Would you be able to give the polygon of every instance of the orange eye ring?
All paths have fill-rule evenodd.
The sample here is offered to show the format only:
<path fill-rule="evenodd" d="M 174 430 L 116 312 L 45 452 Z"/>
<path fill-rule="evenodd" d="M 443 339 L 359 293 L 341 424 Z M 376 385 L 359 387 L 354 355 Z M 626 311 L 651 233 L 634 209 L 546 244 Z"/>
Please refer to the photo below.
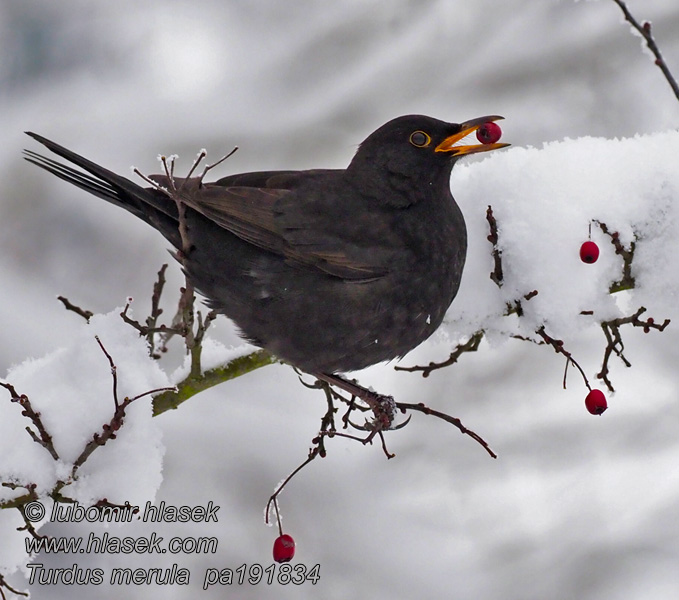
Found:
<path fill-rule="evenodd" d="M 425 147 L 429 145 L 432 141 L 430 136 L 424 131 L 419 130 L 412 133 L 409 139 L 410 143 L 416 147 Z"/>

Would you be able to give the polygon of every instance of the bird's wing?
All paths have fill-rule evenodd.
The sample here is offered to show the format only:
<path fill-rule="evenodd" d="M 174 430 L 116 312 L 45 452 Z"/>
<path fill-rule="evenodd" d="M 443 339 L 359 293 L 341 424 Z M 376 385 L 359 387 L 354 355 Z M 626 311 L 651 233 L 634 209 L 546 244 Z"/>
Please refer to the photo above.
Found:
<path fill-rule="evenodd" d="M 372 260 L 383 257 L 372 256 L 366 261 L 366 253 L 340 233 L 334 221 L 311 215 L 303 210 L 294 210 L 294 192 L 288 189 L 240 186 L 227 187 L 215 184 L 202 184 L 198 186 L 187 185 L 181 197 L 186 204 L 212 221 L 250 244 L 284 257 L 289 264 L 298 267 L 316 270 L 341 278 L 357 282 L 363 282 L 380 278 L 388 272 L 385 260 Z"/>

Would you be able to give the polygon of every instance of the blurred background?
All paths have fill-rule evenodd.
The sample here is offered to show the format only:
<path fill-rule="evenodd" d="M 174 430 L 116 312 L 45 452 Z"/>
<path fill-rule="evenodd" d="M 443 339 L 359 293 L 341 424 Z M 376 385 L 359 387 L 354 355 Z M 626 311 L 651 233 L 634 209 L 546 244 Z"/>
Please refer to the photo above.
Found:
<path fill-rule="evenodd" d="M 134 165 L 144 172 L 158 172 L 157 154 L 180 154 L 179 173 L 203 147 L 214 160 L 239 145 L 219 174 L 265 169 L 344 167 L 366 135 L 394 116 L 417 112 L 455 122 L 486 114 L 504 114 L 503 139 L 521 147 L 581 136 L 625 137 L 677 128 L 679 103 L 613 1 L 487 0 L 185 1 L 0 0 L 0 375 L 12 364 L 59 347 L 78 317 L 65 312 L 55 297 L 61 294 L 94 312 L 109 312 L 133 296 L 139 316 L 146 310 L 156 271 L 169 258 L 163 239 L 126 213 L 57 181 L 21 160 L 21 148 L 37 146 L 22 133 L 34 130 L 123 175 Z M 514 600 L 676 597 L 679 592 L 679 547 L 676 353 L 664 339 L 630 335 L 634 369 L 615 372 L 619 387 L 628 390 L 618 411 L 598 420 L 584 413 L 579 392 L 561 392 L 562 361 L 546 350 L 515 342 L 464 357 L 459 365 L 425 379 L 381 366 L 369 369 L 360 379 L 407 402 L 424 401 L 458 416 L 489 441 L 501 458 L 492 462 L 479 446 L 447 426 L 421 417 L 388 441 L 397 458 L 388 462 L 379 449 L 333 439 L 327 459 L 310 464 L 280 497 L 286 528 L 298 541 L 297 562 L 322 565 L 317 585 L 236 587 L 200 591 L 204 569 L 268 563 L 275 531 L 264 526 L 261 512 L 276 483 L 304 459 L 325 407 L 322 395 L 302 388 L 291 368 L 272 366 L 203 394 L 161 419 L 167 451 L 164 483 L 158 497 L 172 504 L 205 505 L 211 500 L 222 507 L 218 527 L 183 527 L 177 535 L 216 535 L 221 542 L 216 555 L 172 557 L 192 571 L 192 586 L 143 586 L 123 591 L 128 598 L 251 597 L 342 598 L 358 594 L 372 598 L 446 597 Z M 638 20 L 648 20 L 670 67 L 679 75 L 679 4 L 671 0 L 628 0 Z M 154 557 L 86 557 L 78 564 L 99 567 L 172 564 Z M 91 598 L 93 587 L 34 586 L 33 598 Z M 408 356 L 406 364 L 446 358 L 449 348 L 434 339 Z M 601 341 L 584 339 L 575 351 L 596 361 Z M 214 332 L 227 345 L 239 341 L 225 319 Z M 71 566 L 74 556 L 42 557 L 45 566 Z M 120 590 L 103 584 L 95 589 L 100 598 L 118 597 Z M 44 533 L 70 535 L 78 528 L 50 526 Z M 170 287 L 181 283 L 177 267 L 170 266 Z M 162 526 L 157 533 L 171 538 L 171 528 Z"/>

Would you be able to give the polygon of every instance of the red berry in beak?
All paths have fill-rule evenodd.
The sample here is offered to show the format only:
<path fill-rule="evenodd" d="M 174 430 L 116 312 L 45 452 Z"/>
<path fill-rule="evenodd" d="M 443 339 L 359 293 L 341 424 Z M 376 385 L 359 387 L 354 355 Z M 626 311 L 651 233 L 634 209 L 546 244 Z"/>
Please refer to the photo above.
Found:
<path fill-rule="evenodd" d="M 273 548 L 273 557 L 274 561 L 281 563 L 290 561 L 294 557 L 295 549 L 295 543 L 292 537 L 287 534 L 283 534 L 275 540 Z"/>
<path fill-rule="evenodd" d="M 594 415 L 601 415 L 607 408 L 607 402 L 603 393 L 597 389 L 593 389 L 588 394 L 585 400 L 585 406 L 590 413 Z"/>
<path fill-rule="evenodd" d="M 496 142 L 500 139 L 502 132 L 500 126 L 493 122 L 487 122 L 479 127 L 476 132 L 476 136 L 478 141 L 483 144 L 491 144 Z"/>
<path fill-rule="evenodd" d="M 582 244 L 580 251 L 580 257 L 582 261 L 586 263 L 591 264 L 597 261 L 600 253 L 599 249 L 596 243 L 591 241 L 587 241 Z"/>

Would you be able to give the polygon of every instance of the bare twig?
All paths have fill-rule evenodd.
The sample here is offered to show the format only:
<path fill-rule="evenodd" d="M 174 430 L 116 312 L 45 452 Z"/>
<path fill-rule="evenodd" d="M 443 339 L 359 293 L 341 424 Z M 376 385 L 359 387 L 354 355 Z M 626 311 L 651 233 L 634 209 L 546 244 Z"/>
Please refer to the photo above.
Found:
<path fill-rule="evenodd" d="M 208 172 L 216 167 L 225 161 L 233 155 L 239 149 L 236 145 L 231 151 L 222 157 L 214 163 L 207 165 L 206 166 L 203 171 L 199 177 L 199 185 L 203 186 L 203 181 Z"/>
<path fill-rule="evenodd" d="M 508 302 L 506 304 L 506 309 L 503 316 L 508 316 L 514 314 L 520 317 L 524 316 L 524 311 L 523 307 L 522 300 L 529 301 L 533 298 L 538 295 L 538 290 L 532 290 L 532 291 L 524 295 L 522 299 L 518 299 L 513 301 L 512 303 Z"/>
<path fill-rule="evenodd" d="M 10 482 L 2 482 L 1 486 L 14 490 L 21 488 L 25 489 L 26 493 L 21 496 L 6 500 L 0 502 L 0 509 L 14 508 L 18 508 L 31 501 L 38 500 L 38 496 L 36 492 L 37 485 L 35 483 L 21 484 Z"/>
<path fill-rule="evenodd" d="M 326 456 L 325 438 L 340 437 L 358 442 L 362 444 L 371 444 L 375 436 L 379 436 L 382 450 L 388 459 L 394 458 L 395 454 L 389 452 L 384 434 L 387 429 L 376 419 L 368 422 L 363 426 L 354 424 L 350 419 L 350 415 L 354 410 L 367 411 L 375 408 L 363 406 L 357 402 L 358 398 L 354 395 L 346 397 L 334 390 L 331 383 L 320 378 L 313 384 L 306 383 L 300 378 L 301 383 L 306 387 L 313 389 L 321 389 L 325 394 L 327 405 L 327 409 L 321 420 L 321 426 L 319 431 L 312 441 L 313 446 L 309 450 L 307 458 L 290 473 L 276 489 L 267 502 L 265 514 L 267 524 L 273 507 L 278 520 L 279 527 L 282 531 L 278 509 L 278 497 L 287 484 L 306 466 L 318 456 L 322 458 Z M 481 445 L 493 459 L 498 457 L 483 438 L 463 425 L 460 419 L 430 408 L 421 403 L 415 404 L 394 402 L 394 407 L 402 413 L 415 411 L 434 416 L 454 425 L 462 433 L 471 437 Z M 336 400 L 344 403 L 349 407 L 342 419 L 346 429 L 350 424 L 356 430 L 368 432 L 367 437 L 361 437 L 336 430 L 334 416 L 337 412 L 335 404 Z M 389 430 L 401 429 L 410 422 L 411 414 L 406 421 L 396 426 L 391 426 Z"/>
<path fill-rule="evenodd" d="M 64 307 L 68 310 L 77 314 L 84 318 L 89 322 L 94 313 L 91 311 L 83 309 L 82 308 L 71 303 L 66 297 L 62 296 L 58 296 L 57 299 L 63 303 Z"/>
<path fill-rule="evenodd" d="M 168 387 L 158 388 L 144 392 L 131 398 L 126 396 L 121 402 L 118 398 L 117 389 L 117 366 L 99 338 L 95 336 L 97 342 L 108 361 L 110 366 L 113 385 L 113 397 L 115 408 L 114 414 L 109 422 L 103 425 L 101 433 L 95 433 L 92 438 L 86 445 L 74 462 L 70 474 L 69 481 L 63 481 L 55 487 L 55 494 L 59 494 L 61 489 L 76 479 L 78 470 L 87 460 L 92 453 L 99 447 L 104 445 L 110 440 L 116 438 L 116 432 L 122 427 L 127 407 L 135 401 L 143 397 L 150 395 L 155 395 L 161 392 L 174 391 L 176 388 Z"/>
<path fill-rule="evenodd" d="M 427 415 L 431 415 L 450 423 L 459 429 L 461 433 L 470 436 L 484 448 L 492 458 L 497 458 L 497 454 L 493 451 L 485 440 L 473 431 L 465 427 L 459 418 L 441 412 L 430 408 L 422 403 L 415 404 L 403 403 L 398 402 L 397 407 L 404 413 L 409 410 L 421 412 Z"/>
<path fill-rule="evenodd" d="M 609 236 L 615 249 L 615 253 L 620 256 L 623 260 L 622 276 L 620 280 L 612 283 L 609 289 L 610 294 L 625 290 L 632 289 L 635 287 L 635 279 L 632 274 L 632 263 L 634 256 L 635 248 L 636 244 L 634 240 L 630 242 L 629 249 L 625 248 L 620 241 L 619 236 L 619 231 L 611 232 L 604 222 L 595 221 L 599 226 L 604 234 Z"/>
<path fill-rule="evenodd" d="M 192 351 L 196 345 L 195 336 L 193 329 L 195 318 L 194 308 L 195 302 L 195 295 L 193 287 L 187 280 L 185 286 L 180 288 L 180 295 L 176 313 L 173 319 L 172 324 L 173 328 L 181 330 L 187 354 L 190 354 L 192 358 L 191 365 L 191 376 L 197 376 L 200 374 L 200 363 L 196 363 L 195 356 Z"/>
<path fill-rule="evenodd" d="M 597 377 L 603 381 L 611 392 L 615 391 L 613 386 L 608 376 L 609 370 L 608 362 L 613 353 L 617 355 L 626 367 L 631 367 L 631 364 L 623 354 L 624 346 L 620 332 L 620 327 L 626 324 L 630 324 L 635 327 L 642 327 L 644 332 L 648 333 L 652 328 L 662 332 L 670 323 L 670 319 L 665 319 L 662 324 L 657 324 L 651 316 L 645 321 L 639 318 L 647 309 L 642 306 L 633 314 L 627 317 L 623 317 L 602 322 L 601 326 L 607 342 L 602 363 L 602 367 Z"/>
<path fill-rule="evenodd" d="M 502 287 L 504 274 L 503 275 L 502 252 L 498 246 L 499 239 L 498 230 L 498 225 L 491 206 L 487 206 L 486 219 L 489 225 L 490 232 L 487 238 L 492 245 L 492 254 L 494 266 L 490 274 L 490 278 L 498 287 Z M 523 315 L 523 308 L 520 298 L 511 303 L 507 303 L 507 308 L 504 315 L 508 316 L 512 314 Z M 523 296 L 523 299 L 529 300 L 539 293 L 536 289 Z M 426 377 L 428 373 L 423 375 Z"/>
<path fill-rule="evenodd" d="M 416 372 L 422 372 L 422 376 L 426 378 L 430 375 L 432 371 L 446 367 L 456 363 L 462 354 L 466 352 L 472 352 L 477 351 L 484 334 L 483 329 L 473 334 L 468 341 L 457 345 L 455 349 L 451 353 L 448 359 L 439 363 L 431 362 L 426 366 L 415 366 L 407 367 L 393 366 L 396 371 Z"/>
<path fill-rule="evenodd" d="M 137 168 L 133 166 L 133 172 L 147 183 L 157 190 L 169 195 L 169 190 L 154 180 L 144 174 Z"/>
<path fill-rule="evenodd" d="M 201 149 L 198 153 L 192 165 L 187 174 L 186 179 L 190 179 L 193 174 L 197 168 L 207 155 L 207 151 L 205 149 Z M 173 173 L 169 176 L 173 177 Z M 174 167 L 174 160 L 172 164 Z"/>
<path fill-rule="evenodd" d="M 138 321 L 128 316 L 128 312 L 132 304 L 128 301 L 120 315 L 123 321 L 127 324 L 131 326 L 139 332 L 141 336 L 148 338 L 157 334 L 165 336 L 165 341 L 169 340 L 172 336 L 177 335 L 184 336 L 185 332 L 185 327 L 180 324 L 179 328 L 168 327 L 163 324 L 153 327 L 143 325 Z M 147 317 L 147 323 L 150 318 L 151 317 Z"/>
<path fill-rule="evenodd" d="M 318 453 L 323 459 L 327 454 L 324 441 L 326 432 L 336 432 L 336 426 L 334 420 L 334 416 L 337 410 L 334 404 L 334 391 L 328 383 L 317 379 L 315 386 L 321 388 L 325 393 L 327 405 L 327 410 L 321 419 L 320 434 L 312 440 L 312 443 L 317 444 L 318 448 Z M 307 385 L 303 381 L 299 378 L 303 385 Z"/>
<path fill-rule="evenodd" d="M 102 498 L 94 504 L 94 506 L 101 509 L 101 512 L 105 514 L 105 510 L 108 508 L 113 510 L 115 515 L 119 511 L 129 511 L 129 515 L 130 514 L 134 515 L 140 512 L 139 506 L 133 506 L 127 501 L 123 504 L 113 503 L 109 502 L 107 498 Z"/>
<path fill-rule="evenodd" d="M 22 531 L 27 531 L 35 540 L 45 539 L 49 536 L 45 535 L 40 535 L 35 528 L 32 521 L 28 516 L 25 509 L 25 504 L 22 504 L 17 507 L 24 521 L 24 526 L 16 529 Z"/>
<path fill-rule="evenodd" d="M 166 281 L 165 274 L 168 264 L 163 264 L 158 272 L 156 281 L 153 286 L 153 291 L 151 301 L 151 312 L 146 321 L 146 325 L 149 331 L 146 335 L 149 346 L 149 353 L 152 358 L 159 359 L 161 355 L 156 352 L 155 335 L 153 334 L 157 331 L 158 319 L 163 312 L 160 306 L 160 301 Z M 168 335 L 163 335 L 160 348 L 161 353 L 167 351 L 166 343 L 168 338 Z M 126 306 L 125 312 L 128 310 Z"/>
<path fill-rule="evenodd" d="M 587 388 L 591 390 L 591 388 L 587 378 L 583 370 L 574 358 L 573 358 L 571 353 L 564 349 L 563 340 L 555 339 L 549 336 L 546 332 L 544 325 L 535 332 L 543 339 L 543 341 L 553 348 L 555 352 L 561 354 L 566 357 L 566 363 L 563 380 L 563 388 L 566 389 L 566 382 L 568 366 L 571 364 L 577 368 L 581 375 Z"/>
<path fill-rule="evenodd" d="M 498 247 L 498 233 L 497 222 L 493 214 L 492 207 L 489 205 L 487 209 L 486 216 L 490 228 L 490 232 L 487 238 L 492 245 L 492 255 L 494 263 L 494 267 L 490 274 L 490 278 L 498 287 L 502 287 L 503 277 L 503 272 L 501 258 L 501 251 Z"/>
<path fill-rule="evenodd" d="M 386 455 L 387 459 L 391 459 L 397 456 L 393 453 L 389 452 L 389 451 L 386 445 L 386 441 L 382 430 L 378 430 L 377 432 L 380 438 L 381 442 L 381 446 L 384 453 Z"/>
<path fill-rule="evenodd" d="M 217 315 L 216 311 L 211 311 L 203 318 L 202 313 L 194 311 L 195 301 L 195 293 L 193 288 L 187 280 L 185 287 L 180 288 L 180 295 L 175 315 L 170 328 L 163 324 L 158 325 L 158 318 L 163 311 L 159 306 L 160 299 L 165 282 L 164 274 L 167 265 L 163 265 L 158 273 L 158 277 L 153 289 L 151 315 L 146 318 L 146 326 L 128 316 L 130 305 L 129 300 L 120 315 L 124 322 L 136 329 L 142 336 L 146 337 L 149 344 L 149 352 L 152 358 L 161 358 L 155 350 L 156 346 L 155 336 L 159 334 L 162 338 L 160 350 L 166 352 L 168 342 L 174 334 L 181 336 L 184 340 L 186 351 L 191 357 L 191 377 L 199 377 L 201 373 L 201 365 L 200 360 L 202 349 L 202 343 L 205 333 Z M 193 327 L 197 316 L 197 327 L 195 333 Z"/>
<path fill-rule="evenodd" d="M 667 65 L 651 33 L 651 23 L 646 21 L 641 25 L 630 12 L 626 4 L 623 0 L 613 0 L 620 8 L 623 13 L 625 18 L 632 26 L 644 39 L 649 49 L 653 54 L 655 58 L 655 64 L 659 67 L 669 84 L 677 99 L 679 100 L 679 86 Z"/>
<path fill-rule="evenodd" d="M 95 335 L 95 339 L 97 342 L 100 348 L 108 360 L 110 367 L 112 378 L 113 398 L 116 409 L 119 409 L 119 404 L 117 392 L 117 368 L 111 356 L 106 349 L 102 343 L 99 337 Z"/>
<path fill-rule="evenodd" d="M 34 410 L 27 395 L 23 394 L 19 394 L 11 384 L 0 382 L 0 387 L 3 387 L 9 391 L 11 397 L 11 401 L 19 404 L 23 408 L 22 415 L 30 419 L 39 432 L 39 436 L 27 425 L 26 430 L 34 441 L 46 449 L 50 454 L 54 460 L 59 460 L 59 456 L 53 444 L 53 439 L 44 426 L 40 417 L 40 413 Z"/>
<path fill-rule="evenodd" d="M 277 503 L 277 498 L 284 488 L 292 479 L 299 472 L 319 455 L 318 445 L 310 450 L 309 454 L 306 460 L 293 470 L 276 489 L 268 501 L 265 510 L 265 523 L 269 523 L 270 514 L 272 503 L 275 509 L 280 533 L 282 536 L 282 528 Z"/>
<path fill-rule="evenodd" d="M 27 593 L 18 591 L 9 585 L 6 580 L 2 574 L 0 574 L 0 595 L 2 598 L 2 600 L 7 600 L 5 595 L 3 589 L 4 588 L 8 590 L 12 593 L 21 596 L 27 597 L 30 595 Z"/>
<path fill-rule="evenodd" d="M 218 313 L 212 309 L 203 319 L 202 313 L 197 310 L 197 325 L 195 334 L 192 340 L 192 345 L 190 349 L 191 359 L 191 374 L 198 377 L 202 374 L 201 358 L 202 354 L 202 344 L 205 333 L 214 319 L 216 318 Z"/>
<path fill-rule="evenodd" d="M 319 435 L 339 436 L 357 440 L 364 444 L 370 443 L 376 434 L 380 435 L 383 448 L 387 457 L 392 459 L 393 455 L 386 448 L 383 434 L 387 429 L 376 427 L 374 421 L 367 422 L 365 426 L 360 426 L 351 422 L 350 413 L 361 406 L 356 403 L 357 397 L 347 398 L 336 392 L 330 394 L 328 382 L 319 381 L 316 386 L 325 390 L 329 408 L 327 416 L 336 412 L 333 402 L 336 398 L 348 405 L 349 409 L 343 418 L 345 428 L 349 425 L 360 431 L 367 431 L 371 433 L 368 437 L 362 438 L 343 433 L 337 432 L 332 428 L 324 428 L 323 423 L 331 423 L 330 419 L 322 421 L 322 428 Z M 394 402 L 395 408 L 404 414 L 411 410 L 434 416 L 454 425 L 464 434 L 468 435 L 481 444 L 489 453 L 492 457 L 496 458 L 495 454 L 484 440 L 474 432 L 464 427 L 460 419 L 430 408 L 421 403 L 415 404 Z M 391 431 L 402 428 L 410 422 L 410 415 L 405 422 L 389 428 Z M 315 444 L 319 440 L 314 439 Z"/>

